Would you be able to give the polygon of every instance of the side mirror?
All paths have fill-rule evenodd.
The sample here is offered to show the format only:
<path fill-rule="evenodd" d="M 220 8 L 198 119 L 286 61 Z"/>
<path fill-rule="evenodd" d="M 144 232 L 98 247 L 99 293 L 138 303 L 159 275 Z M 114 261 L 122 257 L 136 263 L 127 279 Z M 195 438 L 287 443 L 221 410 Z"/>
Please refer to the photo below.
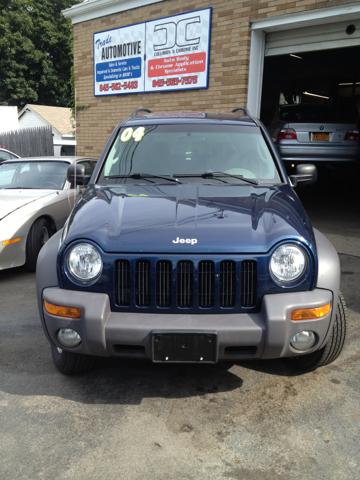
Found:
<path fill-rule="evenodd" d="M 84 165 L 76 164 L 71 164 L 67 169 L 67 173 L 66 177 L 70 184 L 72 189 L 76 185 L 86 186 L 88 183 L 90 179 L 90 175 L 85 175 L 85 167 Z"/>
<path fill-rule="evenodd" d="M 293 187 L 300 185 L 310 184 L 316 182 L 318 177 L 317 170 L 316 166 L 312 164 L 299 164 L 296 168 L 296 172 L 294 175 L 290 175 L 290 179 Z"/>

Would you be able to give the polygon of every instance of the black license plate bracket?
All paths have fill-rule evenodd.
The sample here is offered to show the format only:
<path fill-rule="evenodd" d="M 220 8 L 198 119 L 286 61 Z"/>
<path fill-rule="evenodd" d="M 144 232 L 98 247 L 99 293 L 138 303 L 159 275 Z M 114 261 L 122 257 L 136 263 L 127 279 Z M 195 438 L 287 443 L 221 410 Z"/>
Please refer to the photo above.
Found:
<path fill-rule="evenodd" d="M 169 363 L 216 363 L 218 354 L 217 335 L 215 331 L 203 331 L 199 332 L 189 331 L 152 331 L 152 362 Z"/>

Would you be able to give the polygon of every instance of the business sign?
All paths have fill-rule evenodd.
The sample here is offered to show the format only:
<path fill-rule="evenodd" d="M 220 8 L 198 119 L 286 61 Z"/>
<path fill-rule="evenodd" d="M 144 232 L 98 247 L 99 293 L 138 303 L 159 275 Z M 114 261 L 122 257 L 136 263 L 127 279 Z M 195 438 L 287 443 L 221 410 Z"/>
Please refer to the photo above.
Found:
<path fill-rule="evenodd" d="M 111 30 L 100 32 L 94 34 L 94 96 L 115 95 L 131 93 L 208 88 L 208 80 L 211 19 L 211 8 L 205 9 Z"/>

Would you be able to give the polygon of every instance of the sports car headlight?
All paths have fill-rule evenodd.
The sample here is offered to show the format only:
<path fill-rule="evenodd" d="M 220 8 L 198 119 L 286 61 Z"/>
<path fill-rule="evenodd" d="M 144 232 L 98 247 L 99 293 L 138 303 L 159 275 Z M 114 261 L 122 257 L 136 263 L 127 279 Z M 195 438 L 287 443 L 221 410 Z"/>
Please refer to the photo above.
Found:
<path fill-rule="evenodd" d="M 67 267 L 70 274 L 74 279 L 82 283 L 94 283 L 101 274 L 103 266 L 102 258 L 99 251 L 92 245 L 88 243 L 79 243 L 70 249 L 66 257 Z"/>
<path fill-rule="evenodd" d="M 298 283 L 306 274 L 308 270 L 309 264 L 308 256 L 302 247 L 292 244 L 284 244 L 277 248 L 271 257 L 270 264 L 270 272 L 275 282 L 282 284 Z"/>

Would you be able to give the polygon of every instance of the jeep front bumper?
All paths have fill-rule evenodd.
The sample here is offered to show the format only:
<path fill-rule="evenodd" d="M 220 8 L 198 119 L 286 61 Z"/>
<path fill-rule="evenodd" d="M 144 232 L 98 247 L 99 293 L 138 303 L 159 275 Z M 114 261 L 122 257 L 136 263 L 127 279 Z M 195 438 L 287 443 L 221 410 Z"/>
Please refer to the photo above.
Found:
<path fill-rule="evenodd" d="M 185 314 L 173 314 L 125 313 L 111 312 L 109 298 L 106 294 L 81 292 L 61 289 L 57 287 L 50 287 L 43 290 L 42 298 L 51 304 L 81 309 L 81 318 L 73 319 L 52 315 L 42 308 L 42 322 L 45 333 L 50 342 L 62 349 L 76 353 L 98 356 L 114 356 L 153 359 L 153 332 L 195 333 L 210 332 L 215 333 L 217 344 L 216 360 L 236 360 L 250 358 L 268 359 L 301 355 L 310 353 L 324 346 L 330 333 L 336 310 L 332 292 L 328 290 L 316 289 L 312 291 L 267 295 L 263 297 L 260 313 L 215 315 L 203 313 L 199 315 Z M 319 307 L 329 303 L 332 307 L 329 313 L 318 319 L 302 321 L 292 321 L 290 315 L 294 309 Z M 315 345 L 305 352 L 296 351 L 289 343 L 295 334 L 305 330 L 314 332 L 317 339 Z M 75 348 L 65 348 L 58 342 L 57 335 L 60 328 L 69 328 L 76 331 L 81 336 L 81 343 Z"/>

